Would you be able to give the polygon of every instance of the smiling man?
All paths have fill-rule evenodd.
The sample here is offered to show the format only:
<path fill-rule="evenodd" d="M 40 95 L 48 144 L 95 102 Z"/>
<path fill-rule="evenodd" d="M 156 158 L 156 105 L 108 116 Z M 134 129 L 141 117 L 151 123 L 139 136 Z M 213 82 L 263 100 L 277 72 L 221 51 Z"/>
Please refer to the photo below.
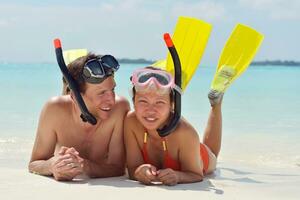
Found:
<path fill-rule="evenodd" d="M 110 65 L 110 61 L 117 62 L 114 57 L 108 55 L 102 56 L 91 54 L 81 57 L 72 62 L 68 66 L 69 72 L 77 83 L 81 95 L 90 113 L 97 119 L 97 123 L 93 125 L 82 121 L 80 117 L 81 112 L 73 93 L 64 80 L 64 95 L 52 98 L 45 104 L 40 116 L 36 137 L 29 165 L 29 171 L 38 174 L 52 176 L 57 180 L 62 181 L 71 180 L 78 175 L 84 174 L 90 177 L 102 177 L 119 176 L 124 174 L 125 164 L 125 157 L 123 137 L 123 123 L 124 117 L 130 108 L 128 101 L 124 98 L 116 96 L 114 90 L 116 86 L 114 79 L 114 74 L 115 70 Z M 100 70 L 103 76 L 89 76 L 85 73 L 97 74 Z"/>

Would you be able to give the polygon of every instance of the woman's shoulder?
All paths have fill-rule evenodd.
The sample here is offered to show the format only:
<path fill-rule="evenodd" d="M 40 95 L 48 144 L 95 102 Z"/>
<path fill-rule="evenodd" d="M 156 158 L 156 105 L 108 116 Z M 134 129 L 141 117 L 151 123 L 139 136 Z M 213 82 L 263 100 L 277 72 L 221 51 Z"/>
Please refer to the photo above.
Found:
<path fill-rule="evenodd" d="M 143 130 L 143 126 L 142 125 L 137 118 L 136 115 L 135 111 L 131 110 L 127 113 L 127 114 L 124 121 L 126 127 L 130 128 L 134 132 L 136 132 L 138 130 Z"/>
<path fill-rule="evenodd" d="M 127 119 L 133 120 L 136 119 L 136 115 L 134 110 L 131 110 L 127 113 L 126 118 Z"/>
<path fill-rule="evenodd" d="M 131 110 L 130 110 L 125 117 L 125 118 L 124 122 L 126 126 L 134 130 L 137 129 L 143 129 L 143 126 L 142 125 L 137 118 L 136 115 L 135 111 Z"/>
<path fill-rule="evenodd" d="M 134 111 L 129 111 L 126 116 L 124 122 L 125 131 L 125 135 L 130 136 L 128 135 L 132 136 L 132 134 L 135 135 L 136 138 L 140 138 L 144 137 L 140 134 L 138 133 L 144 132 L 144 128 L 143 126 L 138 120 Z"/>
<path fill-rule="evenodd" d="M 199 138 L 199 136 L 195 128 L 186 120 L 182 117 L 179 122 L 179 123 L 174 132 L 174 133 L 170 134 L 177 138 L 181 139 L 186 138 L 184 139 L 189 138 L 193 139 Z"/>

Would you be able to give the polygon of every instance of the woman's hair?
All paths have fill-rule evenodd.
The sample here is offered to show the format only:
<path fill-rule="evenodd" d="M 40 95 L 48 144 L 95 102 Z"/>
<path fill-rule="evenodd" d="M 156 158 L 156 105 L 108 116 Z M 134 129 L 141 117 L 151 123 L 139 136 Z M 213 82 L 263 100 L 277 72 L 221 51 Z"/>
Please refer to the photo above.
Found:
<path fill-rule="evenodd" d="M 82 76 L 83 69 L 86 62 L 92 59 L 97 59 L 101 57 L 101 55 L 97 55 L 92 53 L 89 53 L 85 56 L 83 56 L 78 58 L 70 63 L 69 63 L 67 67 L 70 74 L 74 79 L 79 87 L 79 91 L 82 93 L 84 93 L 86 89 L 86 83 Z M 62 90 L 63 95 L 68 94 L 70 93 L 70 89 L 64 77 L 63 78 L 63 92 Z"/>

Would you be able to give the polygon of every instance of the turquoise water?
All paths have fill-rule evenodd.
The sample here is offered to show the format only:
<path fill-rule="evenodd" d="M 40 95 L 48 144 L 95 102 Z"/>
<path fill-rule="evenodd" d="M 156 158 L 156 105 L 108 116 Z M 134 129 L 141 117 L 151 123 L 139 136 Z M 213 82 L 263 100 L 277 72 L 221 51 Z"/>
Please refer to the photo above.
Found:
<path fill-rule="evenodd" d="M 293 164 L 300 164 L 300 157 L 294 154 L 300 150 L 300 68 L 294 67 L 251 66 L 226 92 L 223 105 L 223 148 L 235 155 L 237 151 L 246 153 L 249 147 L 256 145 L 252 150 L 261 155 L 267 147 L 269 152 L 275 150 L 277 154 L 269 159 L 274 160 L 279 155 L 279 159 L 289 150 Z M 14 152 L 23 148 L 22 152 L 28 154 L 31 148 L 37 125 L 39 114 L 44 102 L 52 96 L 60 95 L 62 86 L 61 75 L 57 64 L 0 64 L 0 84 L 1 88 L 0 99 L 0 159 L 4 159 L 1 153 Z M 190 83 L 183 97 L 182 113 L 184 117 L 191 121 L 202 136 L 207 119 L 210 106 L 207 99 L 207 95 L 215 69 L 214 67 L 205 67 L 201 66 Z M 129 77 L 133 70 L 144 65 L 132 64 L 122 64 L 116 75 L 117 88 L 116 92 L 130 99 L 128 92 L 130 86 Z M 233 145 L 239 148 L 228 148 Z M 231 157 L 227 154 L 226 158 Z"/>
<path fill-rule="evenodd" d="M 227 132 L 237 132 L 240 134 L 248 134 L 259 133 L 299 135 L 300 131 L 300 68 L 294 67 L 267 67 L 250 67 L 245 74 L 232 85 L 225 94 L 223 108 L 224 126 L 228 127 Z M 55 95 L 60 95 L 61 91 L 61 74 L 56 64 L 0 64 L 0 83 L 1 87 L 0 100 L 0 124 L 1 136 L 31 136 L 34 132 L 37 122 L 40 110 L 46 100 Z M 205 126 L 209 108 L 208 100 L 206 96 L 215 70 L 213 67 L 200 67 L 188 87 L 183 97 L 183 115 L 194 123 L 201 133 Z M 116 75 L 117 86 L 116 91 L 119 94 L 130 98 L 128 92 L 130 87 L 129 78 L 132 71 L 143 65 L 133 64 L 123 64 Z"/>

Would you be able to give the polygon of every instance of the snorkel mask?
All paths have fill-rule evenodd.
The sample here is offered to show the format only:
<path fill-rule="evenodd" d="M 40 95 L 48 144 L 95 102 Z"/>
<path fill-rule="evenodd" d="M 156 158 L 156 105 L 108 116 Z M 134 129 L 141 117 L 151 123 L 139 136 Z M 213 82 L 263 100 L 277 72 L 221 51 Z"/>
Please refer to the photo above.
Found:
<path fill-rule="evenodd" d="M 106 55 L 99 58 L 90 60 L 85 63 L 82 75 L 83 79 L 87 82 L 93 84 L 100 83 L 104 80 L 109 76 L 113 75 L 113 73 L 119 69 L 119 64 L 113 56 L 109 55 Z M 84 122 L 88 122 L 93 125 L 97 124 L 97 120 L 88 110 L 80 93 L 78 85 L 76 81 L 71 75 L 65 63 L 62 50 L 61 43 L 60 39 L 55 39 L 54 42 L 55 49 L 57 61 L 61 71 L 64 77 L 67 82 L 69 87 L 73 92 L 77 103 L 81 111 L 81 115 L 80 116 Z"/>
<path fill-rule="evenodd" d="M 133 72 L 131 79 L 131 81 L 136 91 L 140 92 L 155 91 L 156 93 L 163 94 L 169 93 L 171 89 L 174 89 L 181 93 L 181 89 L 175 84 L 173 76 L 169 73 L 165 71 L 158 69 L 145 68 L 141 69 L 138 69 Z"/>
<path fill-rule="evenodd" d="M 93 59 L 90 60 L 85 63 L 83 70 L 82 76 L 86 82 L 94 84 L 100 83 L 108 77 L 114 74 L 114 72 L 118 70 L 119 68 L 119 64 L 118 62 L 113 56 L 109 55 L 104 55 L 99 58 Z"/>

